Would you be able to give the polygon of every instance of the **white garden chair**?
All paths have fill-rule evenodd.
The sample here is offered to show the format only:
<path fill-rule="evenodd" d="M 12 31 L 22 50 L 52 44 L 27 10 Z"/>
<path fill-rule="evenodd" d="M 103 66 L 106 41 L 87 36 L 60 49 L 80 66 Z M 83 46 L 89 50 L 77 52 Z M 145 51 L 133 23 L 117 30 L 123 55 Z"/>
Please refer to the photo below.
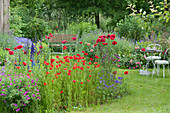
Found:
<path fill-rule="evenodd" d="M 168 73 L 169 75 L 169 70 L 170 56 L 169 58 L 170 54 L 170 51 L 169 53 L 170 49 L 169 47 L 164 54 L 164 59 L 166 59 L 166 56 L 168 60 L 155 60 L 155 64 L 157 64 L 157 75 L 159 76 L 160 69 L 160 65 L 163 65 L 163 77 L 165 77 L 165 65 L 168 65 Z"/>
<path fill-rule="evenodd" d="M 154 68 L 154 70 L 152 72 L 152 77 L 154 73 L 155 75 L 156 71 L 155 73 L 156 68 L 155 65 L 154 60 L 160 60 L 161 58 L 162 46 L 158 44 L 151 44 L 147 46 L 145 50 L 146 50 L 146 58 L 145 56 L 146 61 L 146 65 L 145 66 L 146 70 L 147 70 L 149 66 L 149 62 L 152 61 Z"/>

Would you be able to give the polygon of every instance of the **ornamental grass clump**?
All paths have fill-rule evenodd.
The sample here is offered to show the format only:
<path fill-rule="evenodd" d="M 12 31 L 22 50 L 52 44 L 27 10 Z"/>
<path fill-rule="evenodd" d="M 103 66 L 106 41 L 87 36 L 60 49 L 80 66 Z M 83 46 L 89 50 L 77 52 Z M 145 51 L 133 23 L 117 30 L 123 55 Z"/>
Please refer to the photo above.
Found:
<path fill-rule="evenodd" d="M 19 73 L 21 74 L 12 73 L 14 74 L 10 74 L 1 76 L 0 81 L 0 94 L 1 98 L 5 105 L 7 110 L 11 112 L 14 111 L 18 112 L 19 111 L 24 111 L 25 108 L 32 105 L 35 102 L 39 101 L 41 98 L 40 94 L 39 93 L 38 83 L 38 79 L 32 78 L 34 77 L 30 78 L 31 77 L 24 75 L 26 74 Z"/>

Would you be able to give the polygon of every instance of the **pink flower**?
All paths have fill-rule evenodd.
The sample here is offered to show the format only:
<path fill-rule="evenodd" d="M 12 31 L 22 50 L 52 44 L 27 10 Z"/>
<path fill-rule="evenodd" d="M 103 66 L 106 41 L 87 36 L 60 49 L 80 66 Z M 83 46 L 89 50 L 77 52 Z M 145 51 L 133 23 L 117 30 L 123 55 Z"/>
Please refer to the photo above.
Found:
<path fill-rule="evenodd" d="M 90 52 L 93 52 L 93 49 L 91 49 Z"/>
<path fill-rule="evenodd" d="M 120 65 L 117 66 L 120 67 Z"/>
<path fill-rule="evenodd" d="M 73 80 L 74 84 L 76 81 L 77 80 Z"/>
<path fill-rule="evenodd" d="M 136 50 L 141 48 L 139 46 L 134 48 L 136 49 Z"/>
<path fill-rule="evenodd" d="M 90 44 L 91 43 L 87 43 L 88 47 Z"/>
<path fill-rule="evenodd" d="M 120 60 L 117 61 L 120 62 Z"/>
<path fill-rule="evenodd" d="M 132 63 L 132 59 L 131 58 L 130 63 Z"/>

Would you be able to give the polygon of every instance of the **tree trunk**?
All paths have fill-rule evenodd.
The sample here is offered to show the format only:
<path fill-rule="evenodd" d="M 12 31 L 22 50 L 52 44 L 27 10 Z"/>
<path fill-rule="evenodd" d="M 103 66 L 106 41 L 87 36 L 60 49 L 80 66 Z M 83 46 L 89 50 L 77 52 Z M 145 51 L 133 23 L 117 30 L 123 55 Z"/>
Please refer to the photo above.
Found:
<path fill-rule="evenodd" d="M 4 33 L 5 31 L 6 33 L 9 32 L 9 12 L 10 0 L 0 0 L 0 32 Z"/>
<path fill-rule="evenodd" d="M 100 24 L 99 17 L 99 13 L 96 13 L 95 16 L 95 25 L 96 23 L 98 30 L 100 28 Z"/>
<path fill-rule="evenodd" d="M 61 10 L 60 10 L 58 18 L 58 30 L 60 30 L 60 25 L 61 21 L 60 23 L 61 19 Z"/>

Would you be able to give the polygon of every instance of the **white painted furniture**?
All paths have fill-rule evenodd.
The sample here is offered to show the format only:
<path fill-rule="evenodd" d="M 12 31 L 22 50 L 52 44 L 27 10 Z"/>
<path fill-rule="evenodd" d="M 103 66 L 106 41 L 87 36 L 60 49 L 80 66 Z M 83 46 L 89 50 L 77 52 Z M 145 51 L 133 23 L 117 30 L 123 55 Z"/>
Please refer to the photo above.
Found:
<path fill-rule="evenodd" d="M 165 79 L 165 65 L 168 65 L 168 74 L 170 74 L 169 71 L 170 57 L 169 58 L 170 54 L 170 51 L 169 53 L 170 49 L 169 47 L 165 52 L 164 54 L 164 60 L 159 60 L 155 60 L 155 64 L 157 64 L 157 75 L 159 76 L 160 69 L 160 65 L 163 65 L 163 76 Z M 167 57 L 167 60 L 165 60 L 166 59 Z"/>
<path fill-rule="evenodd" d="M 149 64 L 151 61 L 154 67 L 153 71 L 152 72 L 152 78 L 153 76 L 156 72 L 155 69 L 156 71 L 155 62 L 153 61 L 158 60 L 160 60 L 161 59 L 162 47 L 161 45 L 157 44 L 151 44 L 147 46 L 145 50 L 146 51 L 143 51 L 145 56 L 147 57 L 145 57 L 146 61 L 146 65 L 142 68 L 147 70 L 144 71 L 148 73 L 150 72 L 147 72 L 148 66 L 149 68 Z"/>

